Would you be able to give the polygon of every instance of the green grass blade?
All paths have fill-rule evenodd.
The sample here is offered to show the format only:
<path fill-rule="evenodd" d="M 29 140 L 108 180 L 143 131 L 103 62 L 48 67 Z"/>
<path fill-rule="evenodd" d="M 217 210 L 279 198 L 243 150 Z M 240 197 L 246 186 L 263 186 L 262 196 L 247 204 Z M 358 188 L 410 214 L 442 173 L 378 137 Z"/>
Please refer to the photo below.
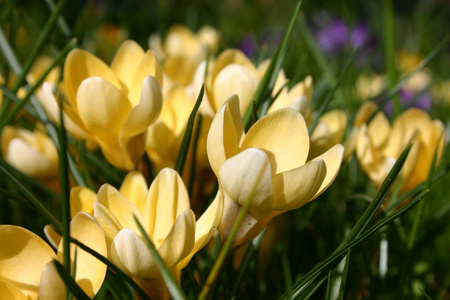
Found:
<path fill-rule="evenodd" d="M 20 74 L 22 69 L 20 64 L 18 60 L 17 60 L 13 50 L 9 43 L 7 38 L 2 28 L 0 28 L 0 49 L 3 54 L 5 58 L 5 59 L 12 70 L 15 74 Z"/>
<path fill-rule="evenodd" d="M 0 86 L 0 88 L 3 93 L 3 101 L 8 100 L 12 100 L 16 105 L 20 103 L 21 103 L 22 100 L 21 100 L 11 91 L 4 86 Z M 24 105 L 24 107 L 23 107 L 25 111 L 35 118 L 38 119 L 38 116 L 34 108 L 28 105 Z"/>
<path fill-rule="evenodd" d="M 176 161 L 174 168 L 181 176 L 183 172 L 185 164 L 189 149 L 190 143 L 192 137 L 194 124 L 197 113 L 201 103 L 203 99 L 204 91 L 205 88 L 203 83 L 197 99 L 190 115 L 187 123 L 186 128 L 178 153 Z"/>
<path fill-rule="evenodd" d="M 70 238 L 71 243 L 75 244 L 83 250 L 87 252 L 105 264 L 109 269 L 118 274 L 118 276 L 132 287 L 140 298 L 146 300 L 150 300 L 149 296 L 145 293 L 133 279 L 128 276 L 119 268 L 107 258 L 97 252 L 89 247 L 85 245 L 76 239 L 72 238 Z"/>
<path fill-rule="evenodd" d="M 9 178 L 14 185 L 19 189 L 32 205 L 38 209 L 40 213 L 46 217 L 51 224 L 58 228 L 61 228 L 61 223 L 55 216 L 37 196 L 30 190 L 26 188 L 16 176 L 11 173 L 3 160 L 0 160 L 0 172 L 4 174 L 8 178 Z"/>
<path fill-rule="evenodd" d="M 154 245 L 145 231 L 138 219 L 134 216 L 135 221 L 144 239 L 151 254 L 155 260 L 157 266 L 169 292 L 174 299 L 187 299 L 184 293 L 181 289 L 173 275 L 166 265 L 164 261 L 159 254 Z"/>
<path fill-rule="evenodd" d="M 258 109 L 266 98 L 270 97 L 271 92 L 275 83 L 279 71 L 283 62 L 287 48 L 288 41 L 289 41 L 301 7 L 303 1 L 299 0 L 291 17 L 290 22 L 286 30 L 280 43 L 272 57 L 271 61 L 267 70 L 263 77 L 253 98 L 256 104 L 256 106 Z M 247 110 L 243 118 L 244 128 L 247 132 L 251 124 L 252 118 L 252 107 L 250 106 Z"/>
<path fill-rule="evenodd" d="M 343 79 L 346 75 L 350 68 L 353 64 L 355 56 L 357 52 L 357 49 L 355 48 L 352 53 L 338 79 L 331 90 L 328 94 L 327 97 L 324 102 L 321 106 L 318 114 L 315 118 L 309 129 L 309 135 L 313 135 L 312 134 L 319 121 L 319 118 L 325 113 L 327 109 L 329 104 L 333 98 L 341 83 Z"/>
<path fill-rule="evenodd" d="M 192 196 L 195 180 L 196 175 L 197 157 L 198 143 L 201 133 L 203 117 L 201 113 L 198 116 L 197 123 L 195 126 L 192 149 L 192 157 L 190 170 L 188 188 L 188 192 L 190 196 Z"/>
<path fill-rule="evenodd" d="M 325 300 L 330 300 L 331 298 L 331 281 L 332 275 L 331 277 L 332 271 L 330 270 L 328 271 L 327 282 L 327 287 L 325 296 Z"/>
<path fill-rule="evenodd" d="M 57 26 L 61 32 L 66 38 L 68 40 L 70 40 L 72 37 L 71 31 L 70 30 L 62 15 L 59 15 L 57 18 Z M 54 12 L 56 9 L 57 8 L 53 0 L 45 0 L 45 2 L 47 5 L 50 11 Z"/>
<path fill-rule="evenodd" d="M 66 285 L 68 291 L 70 291 L 77 299 L 84 300 L 89 300 L 90 298 L 86 294 L 79 286 L 72 277 L 70 273 L 59 261 L 55 260 L 53 262 L 55 266 L 57 271 Z"/>
<path fill-rule="evenodd" d="M 344 257 L 348 250 L 354 247 L 378 231 L 382 228 L 395 220 L 417 204 L 429 193 L 428 189 L 427 191 L 423 191 L 407 204 L 403 207 L 388 217 L 379 222 L 371 227 L 362 234 L 355 239 L 349 243 L 342 249 L 338 249 L 328 258 L 320 264 L 318 265 L 305 276 L 295 283 L 293 289 L 280 297 L 279 299 L 291 299 L 295 295 L 302 291 L 302 290 L 306 283 L 313 281 L 321 273 L 328 270 Z"/>
<path fill-rule="evenodd" d="M 341 278 L 341 284 L 340 286 L 338 300 L 344 300 L 346 284 L 348 275 L 349 264 L 350 264 L 351 249 L 348 249 L 345 261 L 345 264 L 343 272 Z"/>

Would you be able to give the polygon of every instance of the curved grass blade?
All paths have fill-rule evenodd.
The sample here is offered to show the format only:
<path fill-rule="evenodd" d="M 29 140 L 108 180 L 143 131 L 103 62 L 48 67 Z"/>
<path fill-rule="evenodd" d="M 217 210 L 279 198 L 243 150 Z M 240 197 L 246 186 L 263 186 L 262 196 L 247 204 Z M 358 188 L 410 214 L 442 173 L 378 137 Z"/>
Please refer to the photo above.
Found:
<path fill-rule="evenodd" d="M 348 249 L 346 257 L 345 264 L 343 272 L 341 276 L 341 283 L 339 291 L 339 295 L 338 300 L 344 300 L 346 284 L 347 280 L 349 265 L 350 263 L 351 249 Z"/>
<path fill-rule="evenodd" d="M 20 103 L 21 103 L 22 100 L 21 100 L 5 86 L 0 86 L 0 89 L 3 93 L 3 100 L 12 100 L 16 105 Z M 38 119 L 38 116 L 34 108 L 28 105 L 24 105 L 24 110 L 32 116 L 37 119 Z"/>
<path fill-rule="evenodd" d="M 174 168 L 181 176 L 183 172 L 185 164 L 189 149 L 190 142 L 192 137 L 195 118 L 196 118 L 197 112 L 203 99 L 204 91 L 205 88 L 203 83 L 197 99 L 188 120 L 185 132 L 178 153 L 176 161 Z"/>
<path fill-rule="evenodd" d="M 38 209 L 41 213 L 41 214 L 45 216 L 51 224 L 60 229 L 61 225 L 59 220 L 55 217 L 54 213 L 50 212 L 44 203 L 30 190 L 26 188 L 16 176 L 11 173 L 5 165 L 7 163 L 0 159 L 0 172 L 10 179 L 19 189 L 32 205 Z"/>
<path fill-rule="evenodd" d="M 83 250 L 87 252 L 105 264 L 110 269 L 114 272 L 116 273 L 125 281 L 136 291 L 137 295 L 141 297 L 141 299 L 148 300 L 150 300 L 149 296 L 145 293 L 133 279 L 128 276 L 119 268 L 113 263 L 105 257 L 89 247 L 85 245 L 76 239 L 75 239 L 71 237 L 70 239 L 71 243 L 75 244 Z"/>
<path fill-rule="evenodd" d="M 328 106 L 335 94 L 335 93 L 338 89 L 343 79 L 352 65 L 354 61 L 355 56 L 357 52 L 357 48 L 355 48 L 352 53 L 338 79 L 331 90 L 328 94 L 327 97 L 324 102 L 320 108 L 318 115 L 317 115 L 309 129 L 309 134 L 310 136 L 313 132 L 318 123 L 319 119 L 325 112 L 328 107 Z"/>
<path fill-rule="evenodd" d="M 53 262 L 56 268 L 56 269 L 64 282 L 69 292 L 70 291 L 77 299 L 84 300 L 90 300 L 89 296 L 86 295 L 86 294 L 79 286 L 75 281 L 68 270 L 59 262 L 59 261 L 55 260 Z"/>
<path fill-rule="evenodd" d="M 175 279 L 156 249 L 153 243 L 148 236 L 138 219 L 134 216 L 135 221 L 146 243 L 148 248 L 155 260 L 156 264 L 169 291 L 173 299 L 183 299 L 188 300 L 184 293 L 179 286 L 176 279 Z"/>
<path fill-rule="evenodd" d="M 290 38 L 299 13 L 303 1 L 299 0 L 291 17 L 290 22 L 286 30 L 280 43 L 272 57 L 271 61 L 267 70 L 257 89 L 253 98 L 256 104 L 256 107 L 259 108 L 265 99 L 270 96 L 271 90 L 272 92 L 279 71 L 284 60 L 285 55 L 287 50 L 287 44 Z M 243 119 L 244 128 L 247 132 L 251 124 L 252 118 L 252 107 L 250 106 L 247 110 Z"/>
<path fill-rule="evenodd" d="M 407 204 L 399 210 L 371 227 L 362 234 L 349 243 L 342 249 L 338 249 L 328 258 L 309 272 L 306 276 L 295 283 L 293 289 L 280 297 L 279 299 L 296 299 L 296 297 L 302 290 L 307 283 L 313 281 L 319 274 L 329 270 L 331 268 L 344 257 L 348 250 L 352 248 L 360 243 L 375 233 L 388 224 L 395 220 L 400 216 L 420 202 L 429 192 L 428 190 L 423 191 Z"/>
<path fill-rule="evenodd" d="M 194 187 L 196 170 L 197 161 L 197 157 L 198 143 L 200 137 L 202 126 L 203 117 L 201 113 L 198 116 L 197 124 L 196 124 L 194 133 L 192 151 L 192 157 L 190 170 L 188 188 L 188 193 L 191 197 L 193 192 Z"/>
<path fill-rule="evenodd" d="M 72 35 L 69 28 L 62 15 L 59 15 L 57 18 L 57 25 L 59 29 L 63 34 L 66 38 L 68 40 L 70 40 L 72 36 Z M 45 2 L 47 5 L 50 11 L 54 11 L 56 9 L 56 5 L 54 4 L 53 0 L 45 0 Z"/>

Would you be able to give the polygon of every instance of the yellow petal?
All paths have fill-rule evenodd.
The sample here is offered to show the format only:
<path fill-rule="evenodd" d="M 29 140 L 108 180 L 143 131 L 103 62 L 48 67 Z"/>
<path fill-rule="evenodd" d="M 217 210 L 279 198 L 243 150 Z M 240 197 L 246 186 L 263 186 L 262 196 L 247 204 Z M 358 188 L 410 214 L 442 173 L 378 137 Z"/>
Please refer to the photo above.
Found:
<path fill-rule="evenodd" d="M 391 132 L 391 128 L 389 122 L 383 112 L 378 112 L 368 126 L 367 129 L 373 145 L 377 149 L 382 149 L 386 144 L 388 140 L 389 136 Z"/>
<path fill-rule="evenodd" d="M 355 127 L 359 127 L 365 123 L 366 123 L 369 118 L 375 113 L 378 108 L 378 106 L 375 102 L 371 101 L 367 101 L 361 106 L 356 116 L 354 122 Z"/>
<path fill-rule="evenodd" d="M 77 95 L 78 110 L 81 119 L 88 130 L 102 137 L 117 137 L 120 130 L 132 108 L 130 103 L 125 94 L 107 81 L 98 77 L 92 77 L 83 81 L 80 85 Z"/>
<path fill-rule="evenodd" d="M 80 49 L 73 49 L 68 55 L 65 62 L 64 73 L 64 89 L 70 104 L 75 108 L 77 107 L 77 99 L 76 97 L 78 88 L 82 81 L 89 77 L 94 77 L 94 76 L 102 78 L 119 89 L 121 88 L 120 82 L 110 68 L 102 61 L 90 53 Z"/>
<path fill-rule="evenodd" d="M 181 178 L 176 171 L 165 167 L 158 175 L 152 183 L 150 187 L 144 214 L 144 227 L 149 234 L 149 235 L 156 244 L 160 240 L 165 238 L 171 229 L 178 216 L 184 211 L 190 209 L 190 205 L 189 196 L 185 186 Z"/>
<path fill-rule="evenodd" d="M 271 162 L 272 171 L 276 174 L 292 169 L 296 168 L 304 164 L 308 156 L 309 150 L 309 140 L 308 131 L 303 117 L 297 112 L 290 108 L 278 110 L 267 115 L 254 124 L 247 133 L 241 147 L 242 150 L 253 147 L 265 150 L 268 155 Z"/>
<path fill-rule="evenodd" d="M 95 218 L 103 229 L 105 237 L 107 248 L 109 248 L 114 238 L 117 234 L 122 228 L 121 224 L 108 208 L 99 203 L 94 203 L 94 216 Z"/>
<path fill-rule="evenodd" d="M 10 225 L 0 225 L 0 239 L 2 242 L 0 249 L 0 278 L 5 281 L 15 285 L 27 296 L 37 299 L 38 288 L 41 277 L 41 273 L 47 263 L 57 258 L 50 246 L 45 243 L 42 239 L 33 233 L 21 227 Z"/>
<path fill-rule="evenodd" d="M 21 291 L 19 288 L 14 285 L 7 282 L 1 281 L 0 282 L 0 299 L 17 300 L 29 300 Z"/>
<path fill-rule="evenodd" d="M 94 297 L 102 285 L 106 274 L 106 265 L 90 254 L 75 245 L 71 245 L 71 256 L 72 264 L 76 253 L 76 274 L 75 279 L 77 283 L 90 298 Z M 102 228 L 92 216 L 83 212 L 78 212 L 72 220 L 70 226 L 70 235 L 74 238 L 103 256 L 107 256 L 107 251 L 105 239 Z M 61 260 L 63 247 L 61 242 L 58 252 L 58 256 Z"/>
<path fill-rule="evenodd" d="M 304 165 L 298 168 L 283 172 L 274 176 L 273 179 L 274 200 L 272 209 L 284 211 L 296 209 L 311 201 L 319 189 L 327 173 L 326 166 L 323 160 L 315 160 Z"/>
<path fill-rule="evenodd" d="M 217 110 L 227 99 L 227 98 L 233 94 L 237 94 L 240 99 L 240 113 L 244 115 L 251 102 L 253 96 L 259 84 L 259 79 L 250 70 L 243 66 L 238 64 L 230 64 L 223 69 L 216 77 L 212 88 L 213 92 L 213 101 L 211 104 L 214 110 Z"/>
<path fill-rule="evenodd" d="M 143 133 L 156 119 L 159 115 L 162 107 L 162 94 L 160 86 L 156 79 L 150 75 L 144 78 L 142 85 L 142 91 L 139 103 L 133 107 L 126 119 L 121 130 L 121 136 L 128 137 L 137 135 Z"/>
<path fill-rule="evenodd" d="M 112 70 L 125 86 L 124 93 L 128 95 L 128 91 L 131 87 L 133 77 L 142 60 L 144 56 L 144 52 L 141 46 L 132 40 L 128 40 L 123 42 L 120 47 L 117 51 L 111 64 L 111 68 Z"/>
<path fill-rule="evenodd" d="M 66 289 L 65 285 L 56 268 L 53 261 L 47 264 L 43 270 L 39 287 L 39 295 L 38 299 L 47 300 L 60 300 L 65 299 L 66 295 Z"/>
<path fill-rule="evenodd" d="M 134 219 L 134 215 L 141 221 L 141 213 L 136 206 L 135 206 L 130 202 L 116 189 L 108 184 L 104 184 L 98 191 L 98 202 L 107 208 L 117 219 L 119 221 L 122 228 L 129 228 L 139 233 L 139 230 Z"/>
<path fill-rule="evenodd" d="M 171 269 L 191 252 L 195 243 L 195 233 L 196 229 L 195 224 L 195 216 L 192 210 L 186 210 L 179 215 L 170 231 L 158 250 L 159 253 L 169 269 Z"/>
<path fill-rule="evenodd" d="M 211 77 L 214 78 L 218 75 L 220 71 L 224 69 L 227 65 L 234 64 L 238 64 L 243 66 L 254 72 L 257 77 L 257 73 L 258 74 L 256 69 L 253 64 L 240 50 L 234 49 L 227 49 L 220 54 L 217 59 L 214 65 L 213 69 L 211 73 Z"/>
<path fill-rule="evenodd" d="M 314 197 L 315 198 L 325 191 L 332 183 L 336 177 L 339 172 L 341 165 L 343 157 L 344 151 L 344 147 L 340 144 L 336 144 L 335 146 L 323 154 L 314 159 L 313 161 L 320 160 L 324 160 L 326 167 L 326 175 L 319 189 L 316 193 Z"/>
<path fill-rule="evenodd" d="M 219 110 L 214 118 L 209 130 L 207 141 L 207 152 L 209 161 L 214 172 L 217 175 L 222 164 L 229 158 L 239 153 L 239 147 L 244 136 L 244 132 L 242 120 L 239 109 L 239 99 L 236 95 L 232 95 L 227 101 Z"/>
<path fill-rule="evenodd" d="M 91 190 L 85 187 L 78 186 L 72 188 L 70 192 L 70 202 L 71 218 L 73 218 L 78 212 L 82 211 L 87 213 L 93 215 L 94 210 L 93 209 L 93 205 L 97 199 L 97 194 Z"/>
<path fill-rule="evenodd" d="M 61 236 L 60 233 L 55 230 L 52 225 L 45 225 L 44 228 L 44 233 L 47 239 L 51 245 L 54 249 L 58 249 L 61 240 Z"/>
<path fill-rule="evenodd" d="M 256 148 L 250 148 L 227 160 L 220 169 L 219 176 L 219 182 L 224 191 L 237 203 L 242 206 L 246 203 L 250 197 L 252 198 L 249 210 L 249 214 L 258 219 L 262 215 L 266 215 L 270 212 L 272 205 L 272 189 L 271 168 L 269 159 L 265 152 Z"/>
<path fill-rule="evenodd" d="M 328 112 L 323 115 L 319 120 L 324 123 L 327 127 L 330 134 L 332 146 L 333 145 L 341 142 L 343 138 L 347 124 L 346 116 L 344 111 L 337 109 Z"/>
<path fill-rule="evenodd" d="M 129 91 L 128 96 L 134 108 L 140 101 L 141 93 L 142 88 L 144 79 L 149 75 L 155 78 L 158 82 L 161 87 L 163 85 L 163 81 L 162 70 L 158 60 L 157 59 L 154 52 L 152 50 L 148 50 L 145 54 L 140 63 L 135 73 L 132 81 L 131 88 Z"/>
<path fill-rule="evenodd" d="M 129 201 L 133 204 L 143 213 L 145 208 L 148 189 L 147 183 L 144 177 L 141 173 L 136 171 L 131 171 L 133 172 L 128 173 L 121 185 L 119 192 Z"/>

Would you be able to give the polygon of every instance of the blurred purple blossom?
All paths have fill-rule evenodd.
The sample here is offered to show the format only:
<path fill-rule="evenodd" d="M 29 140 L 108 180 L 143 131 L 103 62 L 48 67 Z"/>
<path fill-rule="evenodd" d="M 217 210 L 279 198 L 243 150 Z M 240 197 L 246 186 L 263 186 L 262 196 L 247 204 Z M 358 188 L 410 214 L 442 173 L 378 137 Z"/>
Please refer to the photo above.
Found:
<path fill-rule="evenodd" d="M 256 52 L 256 42 L 253 36 L 249 35 L 245 35 L 242 40 L 241 45 L 240 43 L 239 49 L 248 57 L 252 57 Z"/>
<path fill-rule="evenodd" d="M 429 112 L 431 109 L 432 103 L 431 94 L 427 91 L 423 91 L 416 93 L 410 90 L 404 88 L 400 90 L 399 95 L 400 104 L 403 111 L 409 108 L 415 107 L 423 110 Z M 394 111 L 393 106 L 393 101 L 388 101 L 384 106 L 384 111 L 388 116 L 392 116 Z"/>

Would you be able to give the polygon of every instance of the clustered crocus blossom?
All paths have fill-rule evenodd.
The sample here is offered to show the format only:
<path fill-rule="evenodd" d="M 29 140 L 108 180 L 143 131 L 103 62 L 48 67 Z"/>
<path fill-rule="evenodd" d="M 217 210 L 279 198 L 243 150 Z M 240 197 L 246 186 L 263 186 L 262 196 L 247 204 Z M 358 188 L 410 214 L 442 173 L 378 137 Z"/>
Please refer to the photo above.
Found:
<path fill-rule="evenodd" d="M 344 149 L 342 145 L 338 144 L 323 154 L 307 162 L 310 145 L 307 127 L 302 115 L 291 108 L 279 109 L 263 117 L 252 126 L 245 135 L 239 107 L 239 98 L 233 94 L 218 111 L 212 123 L 207 141 L 207 148 L 209 160 L 212 168 L 219 180 L 220 189 L 218 194 L 223 194 L 224 202 L 223 214 L 219 228 L 223 238 L 227 237 L 241 208 L 248 199 L 252 198 L 247 215 L 234 241 L 235 246 L 243 244 L 257 236 L 272 218 L 283 213 L 300 207 L 313 200 L 319 195 L 332 183 L 340 168 Z"/>
<path fill-rule="evenodd" d="M 409 143 L 414 143 L 402 170 L 402 175 L 400 193 L 403 193 L 413 188 L 427 178 L 435 152 L 436 154 L 436 163 L 439 163 L 442 156 L 444 144 L 444 128 L 442 122 L 438 120 L 432 120 L 425 111 L 415 108 L 408 109 L 395 119 L 394 124 L 390 125 L 388 120 L 383 112 L 376 113 L 377 105 L 372 102 L 368 102 L 362 108 L 357 117 L 358 127 L 354 130 L 355 134 L 352 142 L 355 149 L 358 160 L 363 170 L 370 178 L 376 187 L 379 187 L 401 153 Z M 368 119 L 375 114 L 372 120 L 367 124 Z"/>
<path fill-rule="evenodd" d="M 57 255 L 47 243 L 34 233 L 22 227 L 11 225 L 0 225 L 0 239 L 2 243 L 0 250 L 0 293 L 1 299 L 16 300 L 34 300 L 41 299 L 58 300 L 66 298 L 66 290 L 64 283 L 54 265 L 54 259 L 62 262 L 63 252 L 62 241 L 59 245 Z M 90 254 L 76 246 L 71 245 L 71 267 L 76 269 L 75 280 L 82 290 L 91 298 L 96 295 L 103 283 L 106 273 L 106 265 Z M 73 217 L 70 226 L 71 237 L 78 240 L 98 253 L 105 256 L 107 249 L 103 230 L 94 218 L 86 213 L 80 212 Z M 76 263 L 73 262 L 76 254 Z"/>
<path fill-rule="evenodd" d="M 197 221 L 190 207 L 190 201 L 185 185 L 177 172 L 166 167 L 158 175 L 149 188 L 142 174 L 135 171 L 128 174 L 119 190 L 107 184 L 103 185 L 96 194 L 85 187 L 75 187 L 71 193 L 71 210 L 73 215 L 79 210 L 93 215 L 104 230 L 109 259 L 135 280 L 153 299 L 164 299 L 168 298 L 168 292 L 156 265 L 154 258 L 151 254 L 139 230 L 134 217 L 140 222 L 167 266 L 180 281 L 181 271 L 189 262 L 193 255 L 201 249 L 209 240 L 217 228 L 222 212 L 223 200 L 219 195 Z"/>
<path fill-rule="evenodd" d="M 63 86 L 62 90 L 67 101 L 61 101 L 64 117 L 64 124 L 67 130 L 77 137 L 94 141 L 99 145 L 106 159 L 112 164 L 120 168 L 128 170 L 134 169 L 144 153 L 145 145 L 145 137 L 147 129 L 156 119 L 160 112 L 162 104 L 162 71 L 158 61 L 151 50 L 146 52 L 136 43 L 132 41 L 125 41 L 117 52 L 110 67 L 90 53 L 79 49 L 72 50 L 68 55 L 65 64 Z M 51 119 L 59 121 L 59 113 L 58 100 L 54 97 L 50 85 L 44 84 L 41 96 L 41 100 Z"/>

